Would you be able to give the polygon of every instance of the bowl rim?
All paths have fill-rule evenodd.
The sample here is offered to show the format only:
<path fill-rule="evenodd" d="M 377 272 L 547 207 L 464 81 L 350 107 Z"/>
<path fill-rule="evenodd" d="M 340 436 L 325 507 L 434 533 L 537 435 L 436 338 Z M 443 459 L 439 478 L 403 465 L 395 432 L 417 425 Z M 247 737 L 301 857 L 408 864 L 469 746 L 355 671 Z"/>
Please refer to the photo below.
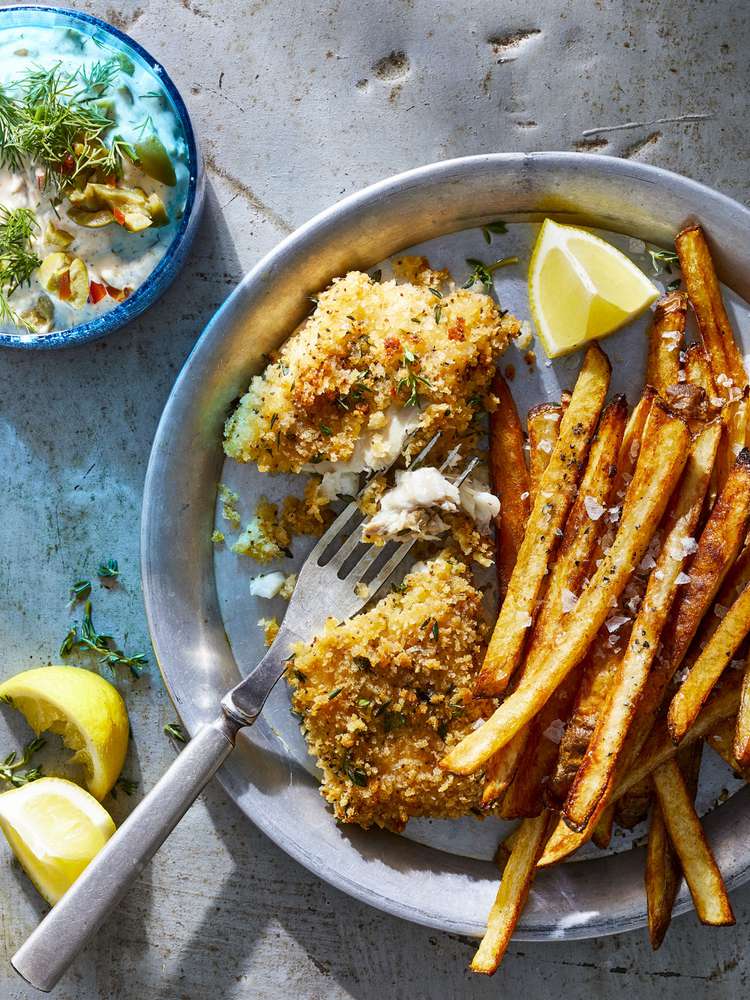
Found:
<path fill-rule="evenodd" d="M 164 292 L 179 271 L 179 264 L 175 259 L 182 249 L 186 250 L 193 238 L 203 201 L 203 163 L 189 112 L 180 92 L 161 63 L 129 35 L 115 26 L 89 13 L 56 6 L 44 6 L 33 4 L 16 4 L 0 8 L 0 31 L 4 30 L 2 20 L 10 14 L 29 14 L 43 19 L 63 17 L 108 34 L 138 55 L 159 79 L 172 103 L 185 138 L 189 179 L 182 219 L 173 237 L 156 265 L 130 297 L 100 316 L 72 327 L 30 337 L 24 334 L 0 333 L 0 346 L 26 350 L 46 350 L 76 346 L 99 339 L 121 328 L 146 310 Z"/>
<path fill-rule="evenodd" d="M 309 220 L 264 256 L 244 277 L 207 324 L 177 378 L 157 428 L 145 478 L 141 526 L 141 571 L 145 608 L 157 661 L 168 693 L 187 730 L 194 733 L 219 708 L 214 687 L 240 678 L 219 614 L 208 530 L 197 539 L 184 531 L 198 519 L 196 508 L 219 479 L 200 485 L 198 498 L 183 495 L 180 505 L 174 501 L 184 483 L 210 478 L 222 459 L 216 412 L 233 398 L 227 386 L 223 403 L 211 401 L 230 361 L 226 340 L 248 330 L 247 312 L 259 310 L 279 290 L 306 300 L 307 288 L 283 287 L 282 275 L 325 242 L 334 243 L 343 225 L 368 224 L 387 198 L 408 198 L 415 188 L 444 189 L 450 194 L 463 175 L 481 179 L 506 171 L 520 188 L 519 201 L 526 197 L 524 183 L 541 177 L 585 185 L 617 179 L 633 196 L 659 205 L 648 237 L 635 221 L 629 235 L 661 243 L 698 213 L 703 221 L 730 229 L 729 249 L 741 262 L 739 280 L 743 296 L 750 299 L 750 257 L 742 254 L 750 209 L 703 184 L 658 167 L 595 154 L 563 152 L 481 154 L 432 163 L 388 177 L 342 199 Z M 262 730 L 256 747 L 254 734 L 238 742 L 238 748 L 216 776 L 227 794 L 272 841 L 323 880 L 354 897 L 398 917 L 447 931 L 481 937 L 483 920 L 451 917 L 421 908 L 412 898 L 395 898 L 377 872 L 354 878 L 332 858 L 322 858 L 321 835 L 301 833 L 274 809 L 258 768 L 268 755 Z M 596 937 L 636 929 L 646 923 L 645 903 L 617 898 L 609 911 L 594 910 L 584 923 L 552 923 L 537 911 L 529 923 L 520 922 L 515 940 L 557 940 Z M 735 847 L 743 829 L 750 838 L 750 788 L 745 788 L 704 818 L 710 840 L 730 824 L 736 831 L 733 841 L 718 846 L 729 889 L 750 880 L 750 852 Z M 633 891 L 642 902 L 642 847 L 623 853 L 543 870 L 538 880 L 548 894 L 565 897 L 573 869 L 586 869 L 590 881 L 610 891 L 607 863 L 614 857 L 639 887 Z M 546 205 L 533 209 L 508 209 L 502 205 L 481 214 L 474 209 L 445 233 L 479 225 L 500 213 L 513 221 L 565 214 L 564 210 Z M 348 836 L 371 869 L 391 834 L 368 831 L 367 848 L 356 830 Z M 356 256 L 357 248 L 347 245 L 348 266 L 365 268 L 398 251 L 398 246 L 367 264 Z M 457 871 L 457 858 L 424 846 L 431 857 L 442 856 L 447 874 Z M 675 916 L 693 908 L 684 885 L 674 907 Z M 417 844 L 401 839 L 405 867 L 415 860 Z M 669 221 L 657 196 L 666 187 L 671 190 Z M 578 217 L 598 218 L 597 209 L 581 204 Z M 167 539 L 180 538 L 185 551 L 176 552 Z M 430 237 L 416 232 L 407 247 Z M 205 561 L 191 576 L 190 562 Z M 271 328 L 277 316 L 263 314 Z M 469 861 L 468 878 L 477 877 Z M 203 391 L 199 379 L 211 384 Z"/>

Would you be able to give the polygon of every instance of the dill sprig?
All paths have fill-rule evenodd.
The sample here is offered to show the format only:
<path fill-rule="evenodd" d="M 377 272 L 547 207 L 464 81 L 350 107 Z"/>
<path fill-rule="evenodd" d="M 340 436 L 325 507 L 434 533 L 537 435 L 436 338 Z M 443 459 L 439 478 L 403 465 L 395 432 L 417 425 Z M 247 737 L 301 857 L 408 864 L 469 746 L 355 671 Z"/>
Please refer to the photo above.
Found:
<path fill-rule="evenodd" d="M 38 227 L 34 212 L 27 208 L 18 208 L 10 210 L 0 204 L 0 322 L 11 322 L 18 326 L 28 327 L 27 323 L 14 311 L 9 301 L 10 297 L 17 288 L 29 282 L 34 270 L 40 266 L 41 261 L 31 248 L 31 240 Z"/>
<path fill-rule="evenodd" d="M 482 284 L 489 295 L 493 288 L 493 274 L 501 268 L 519 263 L 519 258 L 516 256 L 509 256 L 500 259 L 490 264 L 486 264 L 481 260 L 474 258 L 467 258 L 466 262 L 472 269 L 467 280 L 462 287 L 465 288 L 470 288 L 476 283 Z"/>
<path fill-rule="evenodd" d="M 118 59 L 114 58 L 69 72 L 58 63 L 50 68 L 34 67 L 1 94 L 0 105 L 0 164 L 16 169 L 24 159 L 44 167 L 43 183 L 59 195 L 83 173 L 93 169 L 120 176 L 124 158 L 138 161 L 133 147 L 119 136 L 107 137 L 114 124 L 100 100 L 112 86 L 120 70 Z"/>
<path fill-rule="evenodd" d="M 38 736 L 24 747 L 20 758 L 17 757 L 17 752 L 13 751 L 0 763 L 0 780 L 7 782 L 15 787 L 19 787 L 37 779 L 42 776 L 42 769 L 39 765 L 24 772 L 19 771 L 29 763 L 33 755 L 45 745 L 45 741 Z"/>
<path fill-rule="evenodd" d="M 421 403 L 419 395 L 419 388 L 420 384 L 429 389 L 433 388 L 429 380 L 425 377 L 415 372 L 413 366 L 418 360 L 411 350 L 405 347 L 404 350 L 404 363 L 407 373 L 406 377 L 399 380 L 398 387 L 398 391 L 408 393 L 404 406 L 416 406 L 421 409 Z"/>

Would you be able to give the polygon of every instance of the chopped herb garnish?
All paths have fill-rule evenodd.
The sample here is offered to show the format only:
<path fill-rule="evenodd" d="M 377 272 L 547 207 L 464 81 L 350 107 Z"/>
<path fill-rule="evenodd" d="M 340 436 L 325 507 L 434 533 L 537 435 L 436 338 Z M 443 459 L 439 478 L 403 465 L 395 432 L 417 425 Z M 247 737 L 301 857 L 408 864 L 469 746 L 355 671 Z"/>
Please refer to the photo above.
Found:
<path fill-rule="evenodd" d="M 45 745 L 45 741 L 38 736 L 24 747 L 21 757 L 17 759 L 17 752 L 13 751 L 0 763 L 0 780 L 7 782 L 15 787 L 19 787 L 37 779 L 42 776 L 42 769 L 38 766 L 21 773 L 19 769 L 26 766 L 30 761 L 33 755 Z"/>
<path fill-rule="evenodd" d="M 442 293 L 437 289 L 433 287 L 429 287 L 429 291 L 435 296 L 439 299 L 442 299 L 443 297 Z"/>
<path fill-rule="evenodd" d="M 166 735 L 182 743 L 188 743 L 188 737 L 183 728 L 179 723 L 171 723 L 164 726 L 163 730 Z"/>
<path fill-rule="evenodd" d="M 492 240 L 492 235 L 499 235 L 507 233 L 507 225 L 502 221 L 498 220 L 481 227 L 483 236 L 486 243 L 490 244 Z"/>
<path fill-rule="evenodd" d="M 365 698 L 360 698 L 357 703 L 359 707 L 366 708 L 370 707 L 372 704 L 372 700 Z"/>
<path fill-rule="evenodd" d="M 442 306 L 438 304 L 434 308 L 434 319 L 436 324 L 439 323 L 442 315 Z"/>
<path fill-rule="evenodd" d="M 445 740 L 447 735 L 448 729 L 448 723 L 444 721 L 438 725 L 437 732 L 439 736 L 442 740 Z"/>
<path fill-rule="evenodd" d="M 323 434 L 327 436 L 331 436 L 333 432 L 332 432 L 331 428 L 324 424 L 320 424 L 320 429 Z"/>
<path fill-rule="evenodd" d="M 340 694 L 344 687 L 340 686 L 336 688 L 329 692 L 328 697 L 328 701 L 332 700 Z"/>
<path fill-rule="evenodd" d="M 77 630 L 75 626 L 71 626 L 62 643 L 59 652 L 61 657 L 67 656 L 73 651 L 77 636 Z"/>
<path fill-rule="evenodd" d="M 371 272 L 369 276 L 373 282 L 380 282 L 382 277 L 382 269 L 377 269 Z"/>
<path fill-rule="evenodd" d="M 366 787 L 368 781 L 368 777 L 365 771 L 347 764 L 344 769 L 346 775 L 352 783 L 360 787 Z"/>
<path fill-rule="evenodd" d="M 661 249 L 656 247 L 651 247 L 647 245 L 646 249 L 651 261 L 654 273 L 666 272 L 671 274 L 674 266 L 679 264 L 679 257 L 675 252 Z"/>
<path fill-rule="evenodd" d="M 70 588 L 71 600 L 73 602 L 88 597 L 91 592 L 91 581 L 82 579 L 74 582 Z"/>
<path fill-rule="evenodd" d="M 516 256 L 509 256 L 498 260 L 491 264 L 487 264 L 475 258 L 467 258 L 466 262 L 472 269 L 468 278 L 462 287 L 466 288 L 470 288 L 476 283 L 482 284 L 488 294 L 492 291 L 493 285 L 493 279 L 492 275 L 501 268 L 519 263 L 519 258 Z"/>
<path fill-rule="evenodd" d="M 361 669 L 368 671 L 372 669 L 372 665 L 371 661 L 368 657 L 364 656 L 354 656 L 354 664 Z"/>
<path fill-rule="evenodd" d="M 109 559 L 105 562 L 100 564 L 97 570 L 97 577 L 104 579 L 114 579 L 119 577 L 120 573 L 117 560 L 113 559 Z"/>
<path fill-rule="evenodd" d="M 406 582 L 402 581 L 403 582 L 391 584 L 391 591 L 402 594 L 406 592 L 407 588 Z"/>
<path fill-rule="evenodd" d="M 432 389 L 432 386 L 428 379 L 414 371 L 413 366 L 417 362 L 417 358 L 409 348 L 404 347 L 404 362 L 407 372 L 406 377 L 399 380 L 398 387 L 399 392 L 409 392 L 404 406 L 416 406 L 421 408 L 421 404 L 419 396 L 419 384 L 424 385 L 427 389 Z"/>
<path fill-rule="evenodd" d="M 432 628 L 432 633 L 433 639 L 437 642 L 439 638 L 439 626 L 437 621 L 434 621 Z"/>
<path fill-rule="evenodd" d="M 386 732 L 390 732 L 396 729 L 406 726 L 407 722 L 406 716 L 400 712 L 387 712 L 384 717 L 384 727 Z"/>

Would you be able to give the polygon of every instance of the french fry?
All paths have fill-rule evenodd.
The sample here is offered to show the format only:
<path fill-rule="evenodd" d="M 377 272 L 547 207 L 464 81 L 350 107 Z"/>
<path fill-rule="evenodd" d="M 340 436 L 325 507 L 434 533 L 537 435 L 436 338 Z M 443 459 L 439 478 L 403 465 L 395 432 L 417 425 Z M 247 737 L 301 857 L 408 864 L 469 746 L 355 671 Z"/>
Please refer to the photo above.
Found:
<path fill-rule="evenodd" d="M 650 328 L 647 361 L 646 382 L 654 387 L 662 398 L 667 400 L 667 388 L 678 383 L 680 372 L 680 354 L 683 348 L 687 309 L 687 294 L 680 291 L 669 293 L 657 303 Z"/>
<path fill-rule="evenodd" d="M 750 770 L 743 767 L 738 761 L 734 753 L 734 740 L 737 720 L 731 718 L 725 720 L 718 724 L 714 731 L 705 737 L 705 743 L 726 762 L 731 769 L 735 777 L 741 778 L 746 781 L 750 780 Z"/>
<path fill-rule="evenodd" d="M 574 829 L 583 829 L 614 776 L 616 766 L 659 644 L 661 635 L 678 589 L 680 578 L 689 550 L 685 548 L 686 539 L 691 537 L 699 519 L 719 443 L 721 429 L 718 423 L 706 426 L 693 443 L 668 521 L 671 525 L 647 585 L 645 596 L 638 610 L 624 657 L 619 662 L 604 710 L 599 716 L 592 738 L 565 802 L 564 813 L 568 824 Z"/>
<path fill-rule="evenodd" d="M 533 503 L 545 470 L 548 465 L 558 437 L 562 415 L 562 407 L 556 403 L 547 402 L 538 405 L 529 410 L 527 417 L 527 428 L 529 447 L 529 474 L 531 502 Z"/>
<path fill-rule="evenodd" d="M 602 812 L 592 834 L 592 839 L 596 846 L 604 851 L 610 844 L 613 830 L 614 820 L 614 811 L 613 807 L 609 807 Z"/>
<path fill-rule="evenodd" d="M 669 838 L 659 802 L 655 801 L 652 806 L 648 838 L 645 871 L 645 881 L 649 938 L 653 950 L 659 949 L 671 921 L 672 910 L 682 877 L 682 868 Z M 679 754 L 677 759 L 690 797 L 694 801 L 697 788 L 701 757 L 702 744 L 697 742 Z"/>
<path fill-rule="evenodd" d="M 734 924 L 735 920 L 723 880 L 702 828 L 690 795 L 676 760 L 672 759 L 661 766 L 654 773 L 653 779 L 663 818 L 672 844 L 679 858 L 699 919 L 705 924 L 718 926 Z"/>
<path fill-rule="evenodd" d="M 740 704 L 738 712 L 732 748 L 733 754 L 740 769 L 750 768 L 750 654 L 746 658 L 741 691 Z"/>
<path fill-rule="evenodd" d="M 746 387 L 741 394 L 727 402 L 722 413 L 723 433 L 717 468 L 717 485 L 720 490 L 726 481 L 733 463 L 741 451 L 746 445 L 748 416 L 748 388 Z"/>
<path fill-rule="evenodd" d="M 505 866 L 497 896 L 489 915 L 487 930 L 471 963 L 472 971 L 492 975 L 498 968 L 526 902 L 536 871 L 536 865 L 543 848 L 550 815 L 545 811 L 540 816 L 524 820 L 518 830 Z"/>
<path fill-rule="evenodd" d="M 501 601 L 505 594 L 523 538 L 530 509 L 530 491 L 529 478 L 524 455 L 524 435 L 515 405 L 506 382 L 498 372 L 492 384 L 492 392 L 498 399 L 498 405 L 490 415 L 489 452 L 488 458 L 492 491 L 501 499 L 501 509 L 495 522 L 496 542 L 496 563 Z"/>
<path fill-rule="evenodd" d="M 750 585 L 749 583 L 720 622 L 711 640 L 695 661 L 670 703 L 667 715 L 668 728 L 675 743 L 679 743 L 693 723 L 721 675 L 745 638 L 750 632 Z"/>
<path fill-rule="evenodd" d="M 708 401 L 717 411 L 720 409 L 721 401 L 711 368 L 710 359 L 706 348 L 701 344 L 696 343 L 689 346 L 685 352 L 685 358 L 684 369 L 686 382 L 703 390 Z"/>
<path fill-rule="evenodd" d="M 724 304 L 720 287 L 710 252 L 702 230 L 699 226 L 691 226 L 679 233 L 675 243 L 687 292 L 697 320 L 702 342 L 709 355 L 713 375 L 721 394 L 728 399 L 731 383 L 743 389 L 749 382 Z"/>
<path fill-rule="evenodd" d="M 531 634 L 525 659 L 517 674 L 519 683 L 526 675 L 527 666 L 535 662 L 536 651 L 551 629 L 560 627 L 565 615 L 565 593 L 575 594 L 582 586 L 602 529 L 602 520 L 592 520 L 587 510 L 587 502 L 606 509 L 612 496 L 617 468 L 617 458 L 625 428 L 628 407 L 623 396 L 617 396 L 607 407 L 602 415 L 599 428 L 590 450 L 588 460 L 578 493 L 568 516 L 555 563 L 551 570 L 546 593 Z M 540 735 L 534 728 L 520 731 L 487 765 L 487 780 L 483 794 L 483 804 L 487 805 L 502 795 L 512 780 L 530 738 L 538 739 Z"/>
<path fill-rule="evenodd" d="M 562 420 L 557 442 L 542 479 L 508 588 L 477 682 L 477 694 L 496 695 L 503 692 L 517 666 L 535 614 L 537 602 L 557 539 L 557 532 L 561 530 L 575 495 L 583 466 L 609 384 L 610 366 L 606 357 L 597 346 L 588 348 L 570 403 Z"/>
<path fill-rule="evenodd" d="M 678 749 L 672 740 L 664 721 L 653 728 L 633 765 L 625 772 L 618 774 L 616 783 L 608 802 L 601 802 L 584 830 L 579 832 L 571 830 L 561 816 L 551 833 L 539 865 L 545 867 L 558 862 L 569 856 L 590 839 L 602 813 L 630 790 L 636 787 L 659 766 L 677 755 Z M 739 705 L 741 680 L 735 677 L 723 679 L 721 686 L 714 692 L 693 726 L 688 732 L 679 750 L 690 745 L 714 732 L 723 721 L 736 715 Z"/>
<path fill-rule="evenodd" d="M 616 824 L 622 828 L 631 830 L 640 823 L 645 820 L 649 812 L 653 797 L 653 786 L 650 778 L 645 780 L 621 795 L 614 803 L 614 816 Z"/>
<path fill-rule="evenodd" d="M 652 407 L 635 473 L 628 489 L 614 542 L 602 559 L 590 583 L 566 621 L 565 632 L 548 638 L 546 669 L 522 681 L 518 687 L 483 725 L 460 741 L 441 762 L 441 766 L 456 773 L 469 774 L 478 769 L 539 711 L 566 676 L 582 659 L 593 638 L 609 612 L 612 600 L 617 600 L 636 566 L 641 560 L 659 522 L 687 458 L 689 435 L 688 426 L 657 400 Z M 574 409 L 572 401 L 568 413 Z"/>

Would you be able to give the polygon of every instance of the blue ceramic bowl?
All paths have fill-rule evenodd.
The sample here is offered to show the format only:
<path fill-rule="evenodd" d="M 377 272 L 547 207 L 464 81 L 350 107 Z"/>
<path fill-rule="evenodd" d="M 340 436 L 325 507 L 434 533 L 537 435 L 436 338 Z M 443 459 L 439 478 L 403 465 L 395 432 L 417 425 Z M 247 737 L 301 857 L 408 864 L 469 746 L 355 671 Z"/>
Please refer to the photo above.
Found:
<path fill-rule="evenodd" d="M 0 30 L 6 27 L 73 27 L 78 31 L 101 41 L 114 50 L 123 52 L 153 74 L 163 87 L 183 131 L 188 157 L 189 180 L 183 217 L 176 233 L 164 255 L 142 284 L 124 301 L 108 312 L 94 319 L 67 329 L 38 335 L 26 333 L 0 333 L 0 346 L 28 349 L 50 349 L 74 346 L 101 338 L 120 328 L 145 311 L 169 286 L 183 266 L 197 230 L 204 199 L 204 171 L 189 113 L 178 90 L 160 63 L 134 40 L 116 28 L 89 14 L 60 8 L 20 5 L 0 9 Z"/>

